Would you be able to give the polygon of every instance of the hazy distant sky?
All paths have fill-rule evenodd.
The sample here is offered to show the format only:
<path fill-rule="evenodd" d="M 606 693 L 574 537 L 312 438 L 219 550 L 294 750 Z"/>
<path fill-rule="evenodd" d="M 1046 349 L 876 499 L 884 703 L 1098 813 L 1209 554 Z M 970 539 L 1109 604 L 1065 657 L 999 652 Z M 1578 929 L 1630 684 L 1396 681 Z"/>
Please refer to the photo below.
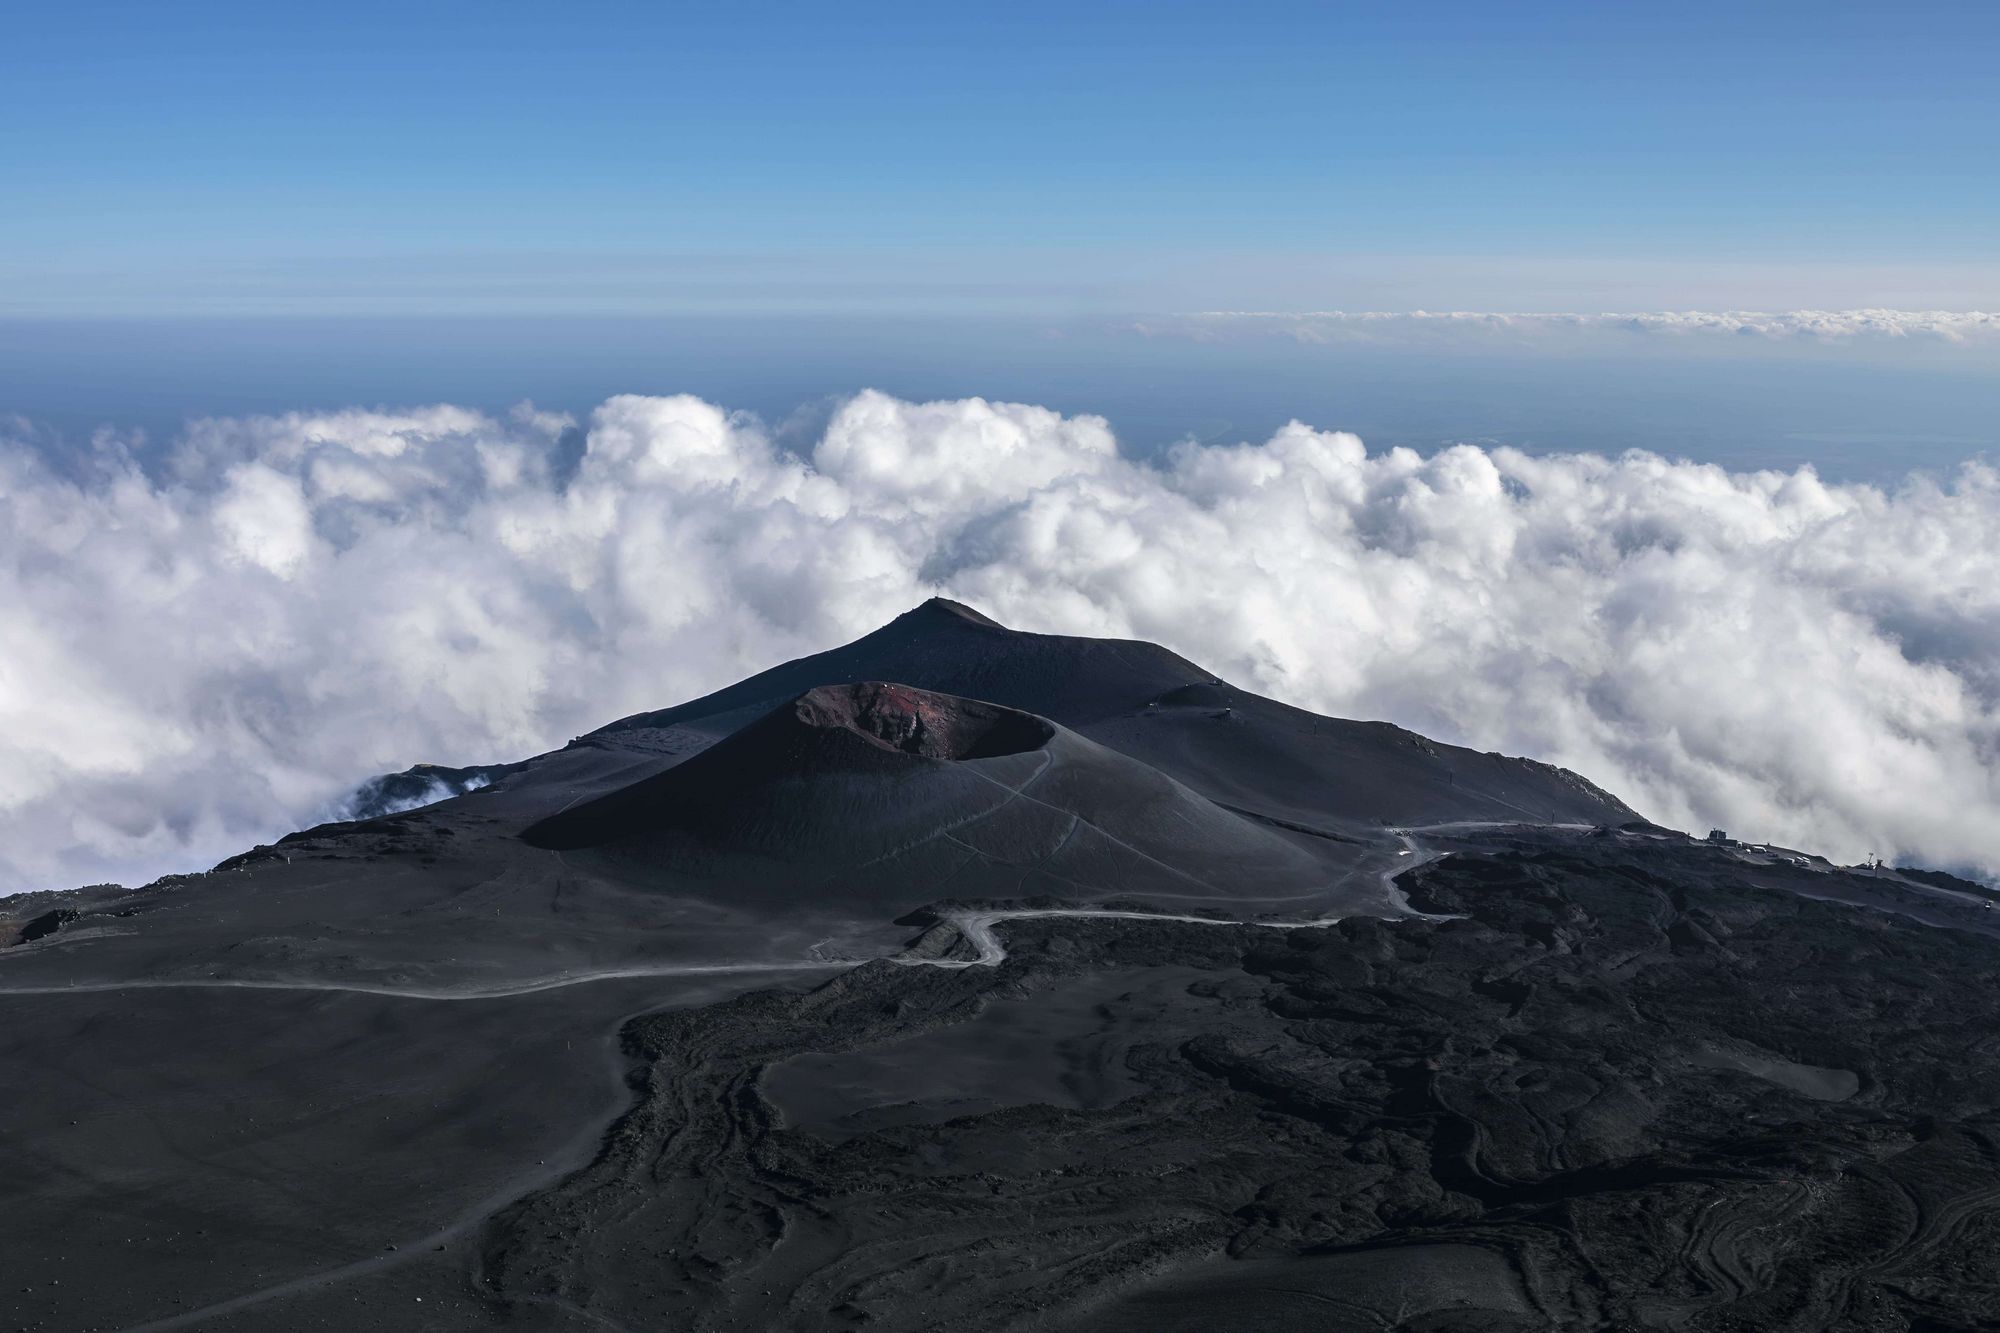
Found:
<path fill-rule="evenodd" d="M 2000 307 L 2000 8 L 1989 4 L 1106 4 L 110 3 L 10 4 L 0 38 L 0 314 L 607 312 L 1063 314 L 1220 308 L 1573 310 Z"/>
<path fill-rule="evenodd" d="M 2000 310 L 2000 6 L 1981 4 L 542 4 L 104 4 L 9 5 L 0 21 L 0 408 L 73 445 L 101 425 L 171 437 L 187 417 L 448 401 L 499 411 L 524 398 L 579 416 L 614 392 L 694 392 L 777 423 L 869 386 L 915 399 L 984 395 L 1102 414 L 1139 453 L 1180 438 L 1261 438 L 1292 417 L 1359 431 L 1377 445 L 1501 441 L 1534 450 L 1644 448 L 1743 466 L 1819 464 L 1834 477 L 1884 477 L 1981 453 L 2000 414 L 2000 335 L 1971 350 L 1934 337 L 1655 336 L 1614 323 L 1556 339 L 1474 324 L 1350 330 L 1201 325 L 1199 311 Z"/>

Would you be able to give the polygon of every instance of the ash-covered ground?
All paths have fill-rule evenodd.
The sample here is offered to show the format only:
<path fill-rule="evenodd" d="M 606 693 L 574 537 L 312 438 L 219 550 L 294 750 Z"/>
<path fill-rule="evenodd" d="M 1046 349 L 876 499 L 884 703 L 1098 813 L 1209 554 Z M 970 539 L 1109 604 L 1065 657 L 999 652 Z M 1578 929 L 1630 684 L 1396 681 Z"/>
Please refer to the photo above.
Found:
<path fill-rule="evenodd" d="M 0 956 L 0 1254 L 0 1326 L 43 1329 L 701 1329 L 1928 1330 L 2000 1328 L 1999 914 L 1982 888 L 1944 876 L 1843 869 L 1795 852 L 1697 840 L 1652 826 L 1577 775 L 1262 701 L 1153 646 L 1021 634 L 936 602 L 866 638 L 490 774 L 491 786 L 420 810 L 308 831 L 196 878 L 16 902 Z"/>

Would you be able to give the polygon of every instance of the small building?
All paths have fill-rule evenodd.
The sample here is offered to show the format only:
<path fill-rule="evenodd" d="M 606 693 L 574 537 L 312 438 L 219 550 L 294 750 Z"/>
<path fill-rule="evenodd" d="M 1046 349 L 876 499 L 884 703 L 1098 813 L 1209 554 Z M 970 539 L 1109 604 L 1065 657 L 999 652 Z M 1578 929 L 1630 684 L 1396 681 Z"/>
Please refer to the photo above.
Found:
<path fill-rule="evenodd" d="M 1711 829 L 1707 835 L 1707 841 L 1719 844 L 1726 844 L 1731 840 L 1723 829 Z"/>

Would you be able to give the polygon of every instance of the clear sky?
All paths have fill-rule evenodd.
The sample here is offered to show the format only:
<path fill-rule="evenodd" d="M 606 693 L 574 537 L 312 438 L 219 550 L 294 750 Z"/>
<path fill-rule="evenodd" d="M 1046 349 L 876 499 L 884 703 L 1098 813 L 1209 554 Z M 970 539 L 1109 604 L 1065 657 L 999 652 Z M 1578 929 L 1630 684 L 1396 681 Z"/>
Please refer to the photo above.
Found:
<path fill-rule="evenodd" d="M 1573 309 L 2000 306 L 2000 7 L 1989 4 L 985 4 L 103 3 L 7 5 L 0 41 L 0 314 L 925 311 L 1050 312 L 1232 308 Z"/>

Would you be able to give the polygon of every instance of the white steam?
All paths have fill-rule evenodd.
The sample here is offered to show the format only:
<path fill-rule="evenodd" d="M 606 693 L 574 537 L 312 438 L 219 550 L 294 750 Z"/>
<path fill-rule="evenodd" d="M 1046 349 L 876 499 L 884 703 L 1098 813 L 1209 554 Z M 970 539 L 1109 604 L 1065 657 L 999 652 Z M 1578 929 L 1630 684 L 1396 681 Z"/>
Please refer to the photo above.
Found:
<path fill-rule="evenodd" d="M 435 777 L 414 780 L 405 775 L 382 775 L 372 778 L 325 812 L 328 823 L 380 818 L 423 808 L 491 786 L 491 780 L 482 774 L 474 774 L 458 780 Z"/>
<path fill-rule="evenodd" d="M 113 443 L 59 473 L 24 443 L 0 444 L 0 892 L 199 867 L 306 821 L 374 773 L 519 759 L 624 714 L 679 701 L 786 658 L 835 645 L 942 591 L 1020 628 L 1152 638 L 1245 684 L 1327 713 L 1392 719 L 1445 739 L 1545 758 L 1578 769 L 1661 822 L 1786 842 L 1854 860 L 1868 853 L 2000 871 L 2000 475 L 1974 464 L 1944 485 L 1916 477 L 1894 491 L 1822 484 L 1811 472 L 1739 474 L 1647 455 L 1540 457 L 1460 446 L 1428 458 L 1293 424 L 1262 445 L 1183 446 L 1155 465 L 1122 458 L 1102 420 L 977 400 L 916 405 L 865 392 L 838 409 L 809 458 L 785 453 L 756 422 L 690 398 L 617 397 L 597 408 L 572 476 L 556 463 L 567 420 L 522 409 L 503 421 L 453 407 L 199 422 L 150 469 Z"/>

